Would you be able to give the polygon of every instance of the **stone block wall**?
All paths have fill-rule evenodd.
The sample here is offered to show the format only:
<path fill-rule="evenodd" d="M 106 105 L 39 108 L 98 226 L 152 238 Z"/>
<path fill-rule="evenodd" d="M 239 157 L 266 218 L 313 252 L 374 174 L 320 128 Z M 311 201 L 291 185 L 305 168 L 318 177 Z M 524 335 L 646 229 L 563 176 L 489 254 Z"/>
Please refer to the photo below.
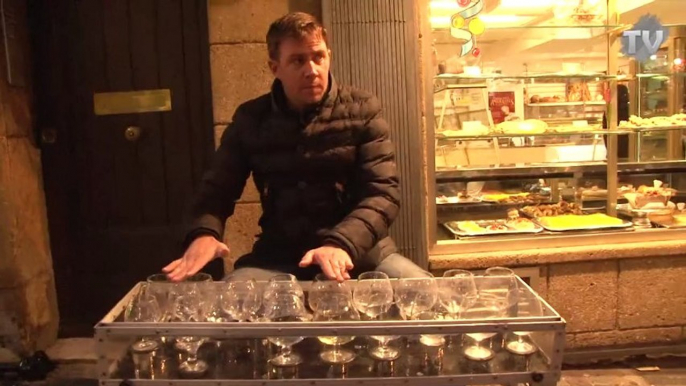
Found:
<path fill-rule="evenodd" d="M 211 71 L 216 144 L 229 123 L 236 108 L 243 102 L 269 92 L 273 77 L 267 65 L 266 33 L 271 22 L 288 12 L 301 11 L 310 13 L 321 19 L 321 0 L 209 0 L 209 30 Z M 225 263 L 227 270 L 232 269 L 235 259 L 250 251 L 256 235 L 260 232 L 257 222 L 261 213 L 258 193 L 250 179 L 236 208 L 236 212 L 227 223 L 225 239 L 231 250 L 231 256 Z"/>
<path fill-rule="evenodd" d="M 58 313 L 49 241 L 45 199 L 43 187 L 40 154 L 33 137 L 30 83 L 21 87 L 9 85 L 5 55 L 6 46 L 0 41 L 0 123 L 0 351 L 4 348 L 19 354 L 31 353 L 37 349 L 44 349 L 57 339 Z M 15 49 L 22 50 L 24 57 L 28 59 L 28 27 L 25 19 L 26 11 L 23 6 L 25 2 L 13 1 L 16 8 L 14 31 L 17 39 Z"/>
<path fill-rule="evenodd" d="M 686 255 L 673 257 L 650 257 L 553 264 L 547 266 L 547 274 L 541 280 L 543 288 L 538 290 L 547 300 L 567 321 L 567 349 L 578 349 L 595 347 L 686 342 L 686 288 L 681 281 L 686 275 Z"/>

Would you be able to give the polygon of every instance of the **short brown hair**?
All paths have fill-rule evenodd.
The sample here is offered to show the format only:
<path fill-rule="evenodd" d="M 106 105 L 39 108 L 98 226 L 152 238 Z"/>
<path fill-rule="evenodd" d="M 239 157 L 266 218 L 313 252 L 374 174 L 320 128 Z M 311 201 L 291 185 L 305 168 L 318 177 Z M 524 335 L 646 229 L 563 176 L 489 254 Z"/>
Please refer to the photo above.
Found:
<path fill-rule="evenodd" d="M 287 38 L 301 39 L 307 36 L 316 36 L 321 38 L 328 45 L 327 34 L 325 29 L 315 16 L 302 12 L 293 12 L 281 17 L 273 22 L 268 30 L 266 38 L 269 56 L 272 60 L 277 60 L 279 56 L 279 47 L 281 42 Z"/>

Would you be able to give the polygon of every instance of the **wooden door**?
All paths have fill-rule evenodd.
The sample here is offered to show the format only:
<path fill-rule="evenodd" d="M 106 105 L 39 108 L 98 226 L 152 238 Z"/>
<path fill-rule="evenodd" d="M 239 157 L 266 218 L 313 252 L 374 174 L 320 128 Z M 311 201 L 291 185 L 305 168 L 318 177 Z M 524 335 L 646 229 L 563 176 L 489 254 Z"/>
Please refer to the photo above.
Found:
<path fill-rule="evenodd" d="M 184 214 L 213 148 L 213 137 L 207 27 L 207 5 L 205 0 L 33 0 L 31 4 L 37 136 L 41 145 L 50 234 L 63 336 L 92 335 L 92 326 L 135 284 L 180 255 Z M 168 89 L 171 94 L 171 111 L 98 115 L 94 112 L 94 95 L 98 93 Z"/>

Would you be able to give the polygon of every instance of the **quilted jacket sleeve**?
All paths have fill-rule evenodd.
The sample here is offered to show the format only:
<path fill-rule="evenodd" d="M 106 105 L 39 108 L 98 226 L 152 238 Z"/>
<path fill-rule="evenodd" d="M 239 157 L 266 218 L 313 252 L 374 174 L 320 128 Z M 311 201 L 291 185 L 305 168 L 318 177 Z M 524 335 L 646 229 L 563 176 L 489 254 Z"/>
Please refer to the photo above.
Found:
<path fill-rule="evenodd" d="M 250 172 L 249 164 L 241 144 L 240 133 L 242 127 L 250 124 L 250 118 L 239 107 L 229 125 L 224 132 L 210 168 L 204 175 L 191 207 L 191 219 L 189 228 L 184 239 L 184 246 L 188 246 L 197 236 L 204 234 L 209 234 L 221 241 L 224 231 L 224 225 L 228 217 L 233 214 L 236 202 L 241 196 Z"/>
<path fill-rule="evenodd" d="M 359 191 L 359 195 L 355 208 L 338 224 L 325 234 L 325 243 L 336 245 L 346 250 L 353 260 L 365 256 L 379 241 L 388 236 L 389 227 L 397 216 L 400 205 L 400 192 L 393 145 L 389 138 L 389 128 L 387 123 L 381 116 L 380 112 L 381 108 L 378 99 L 372 97 L 365 102 L 363 108 L 366 113 L 366 124 L 361 133 L 359 143 L 357 147 L 357 168 L 355 180 L 358 185 L 355 190 Z"/>

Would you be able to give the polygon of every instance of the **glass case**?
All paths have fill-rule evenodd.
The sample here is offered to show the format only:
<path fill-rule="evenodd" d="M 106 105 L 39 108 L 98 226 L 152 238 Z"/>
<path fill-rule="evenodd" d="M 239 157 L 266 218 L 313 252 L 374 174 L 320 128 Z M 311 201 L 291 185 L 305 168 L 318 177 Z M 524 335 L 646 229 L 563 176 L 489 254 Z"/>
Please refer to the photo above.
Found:
<path fill-rule="evenodd" d="M 538 1 L 431 1 L 429 12 L 433 41 L 432 82 L 433 123 L 427 140 L 430 168 L 430 233 L 434 253 L 464 252 L 467 244 L 470 251 L 501 250 L 503 240 L 510 246 L 563 245 L 586 245 L 599 238 L 620 242 L 632 239 L 637 231 L 648 234 L 649 239 L 673 238 L 680 227 L 686 227 L 686 213 L 677 204 L 686 201 L 684 194 L 686 172 L 684 158 L 684 81 L 682 27 L 670 26 L 670 38 L 650 61 L 641 64 L 619 54 L 621 33 L 648 11 L 647 6 L 630 5 L 610 0 Z M 670 12 L 668 1 L 652 1 L 650 13 Z"/>

